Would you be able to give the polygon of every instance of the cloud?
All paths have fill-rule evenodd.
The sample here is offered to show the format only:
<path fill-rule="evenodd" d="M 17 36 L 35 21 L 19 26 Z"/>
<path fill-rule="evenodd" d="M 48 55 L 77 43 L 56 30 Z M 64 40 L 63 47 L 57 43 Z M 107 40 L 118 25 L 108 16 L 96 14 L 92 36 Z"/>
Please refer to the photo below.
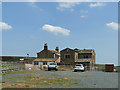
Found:
<path fill-rule="evenodd" d="M 118 23 L 114 22 L 110 22 L 112 23 L 108 23 L 105 25 L 115 30 L 118 30 Z"/>
<path fill-rule="evenodd" d="M 37 8 L 39 7 L 34 3 L 36 2 L 31 2 L 28 4 L 32 7 Z"/>
<path fill-rule="evenodd" d="M 39 6 L 35 3 L 39 0 L 30 0 L 28 4 L 30 6 L 34 8 L 36 8 L 40 11 L 43 11 L 43 9 L 39 8 Z"/>
<path fill-rule="evenodd" d="M 99 2 L 93 4 L 92 2 L 89 6 L 92 8 L 97 7 L 99 7 L 105 6 L 105 3 Z"/>
<path fill-rule="evenodd" d="M 86 18 L 88 16 L 83 15 L 79 16 L 82 18 Z"/>
<path fill-rule="evenodd" d="M 38 7 L 35 2 L 38 0 L 30 0 L 29 4 L 31 7 L 38 8 Z"/>
<path fill-rule="evenodd" d="M 63 3 L 59 3 L 58 7 L 55 9 L 62 11 L 64 11 L 66 9 L 70 9 L 71 11 L 75 10 L 72 8 L 75 7 L 75 6 L 81 4 L 78 2 L 61 2 Z"/>
<path fill-rule="evenodd" d="M 62 28 L 57 26 L 54 26 L 46 24 L 41 28 L 44 30 L 55 34 L 56 35 L 61 34 L 67 36 L 71 35 L 70 34 L 70 30 Z"/>
<path fill-rule="evenodd" d="M 0 22 L 0 31 L 5 30 L 13 29 L 11 28 L 13 27 L 4 22 Z"/>

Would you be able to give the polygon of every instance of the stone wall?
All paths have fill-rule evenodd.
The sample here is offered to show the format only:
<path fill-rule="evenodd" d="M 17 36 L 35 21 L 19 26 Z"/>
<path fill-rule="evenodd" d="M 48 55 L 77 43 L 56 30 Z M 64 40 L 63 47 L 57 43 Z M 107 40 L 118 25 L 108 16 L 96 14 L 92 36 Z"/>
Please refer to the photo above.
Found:
<path fill-rule="evenodd" d="M 69 65 L 74 65 L 75 60 L 76 56 L 75 58 L 75 52 L 73 50 L 69 49 L 64 49 L 66 50 L 62 50 L 60 53 L 61 57 L 61 62 L 60 60 L 61 64 L 65 65 L 69 64 L 67 65 L 71 64 Z M 70 55 L 70 57 L 66 58 L 65 54 L 66 55 Z"/>

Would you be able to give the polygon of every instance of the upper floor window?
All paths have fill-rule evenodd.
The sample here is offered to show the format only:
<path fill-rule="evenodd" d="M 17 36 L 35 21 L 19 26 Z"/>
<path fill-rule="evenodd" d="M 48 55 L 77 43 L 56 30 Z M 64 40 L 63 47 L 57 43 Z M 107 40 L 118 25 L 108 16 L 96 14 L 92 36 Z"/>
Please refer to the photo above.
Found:
<path fill-rule="evenodd" d="M 65 57 L 66 59 L 70 59 L 70 55 L 68 54 L 66 54 Z"/>
<path fill-rule="evenodd" d="M 84 58 L 88 58 L 88 56 L 84 56 Z"/>

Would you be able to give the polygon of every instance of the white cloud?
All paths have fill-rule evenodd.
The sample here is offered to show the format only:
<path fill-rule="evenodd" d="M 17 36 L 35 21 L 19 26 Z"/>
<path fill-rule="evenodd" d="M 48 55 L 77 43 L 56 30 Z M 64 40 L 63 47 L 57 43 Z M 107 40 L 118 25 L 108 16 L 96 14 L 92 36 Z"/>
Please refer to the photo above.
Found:
<path fill-rule="evenodd" d="M 32 7 L 37 8 L 39 7 L 34 3 L 36 2 L 31 2 L 28 4 Z"/>
<path fill-rule="evenodd" d="M 82 18 L 86 18 L 88 16 L 83 15 L 79 16 Z"/>
<path fill-rule="evenodd" d="M 57 26 L 54 26 L 46 24 L 42 27 L 43 30 L 48 31 L 55 34 L 56 35 L 61 34 L 67 36 L 71 35 L 70 34 L 70 30 L 62 28 Z"/>
<path fill-rule="evenodd" d="M 38 0 L 29 0 L 29 4 L 31 7 L 38 8 L 38 7 L 35 2 Z"/>
<path fill-rule="evenodd" d="M 62 2 L 60 3 L 59 3 L 58 7 L 55 9 L 62 11 L 66 9 L 71 9 L 72 12 L 74 10 L 73 7 L 80 4 L 79 2 Z"/>
<path fill-rule="evenodd" d="M 110 22 L 112 23 L 108 23 L 105 25 L 115 30 L 118 30 L 118 23 L 114 22 Z"/>
<path fill-rule="evenodd" d="M 32 7 L 37 8 L 38 6 L 34 3 L 38 0 L 30 0 L 29 5 Z"/>
<path fill-rule="evenodd" d="M 4 22 L 0 22 L 0 31 L 3 30 L 7 30 L 12 29 L 12 26 L 11 26 Z"/>
<path fill-rule="evenodd" d="M 105 6 L 105 3 L 99 2 L 93 4 L 92 2 L 89 6 L 92 8 L 95 7 L 100 7 Z"/>
<path fill-rule="evenodd" d="M 43 9 L 39 8 L 39 6 L 35 3 L 39 0 L 30 0 L 28 4 L 30 6 L 34 8 L 36 8 L 40 11 L 43 11 Z"/>

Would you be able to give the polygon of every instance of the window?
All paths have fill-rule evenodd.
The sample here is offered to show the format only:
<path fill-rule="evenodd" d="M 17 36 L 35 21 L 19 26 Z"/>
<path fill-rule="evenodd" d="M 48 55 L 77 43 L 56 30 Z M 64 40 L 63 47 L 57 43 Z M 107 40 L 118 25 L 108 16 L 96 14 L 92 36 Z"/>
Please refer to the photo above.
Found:
<path fill-rule="evenodd" d="M 36 61 L 35 60 L 34 65 L 38 65 L 38 62 Z"/>
<path fill-rule="evenodd" d="M 76 64 L 76 66 L 81 66 L 81 64 Z"/>
<path fill-rule="evenodd" d="M 47 62 L 43 62 L 43 65 L 47 65 Z"/>
<path fill-rule="evenodd" d="M 66 60 L 67 59 L 70 59 L 70 55 L 66 54 L 68 55 L 65 55 Z"/>
<path fill-rule="evenodd" d="M 50 65 L 56 65 L 56 63 L 50 63 Z"/>
<path fill-rule="evenodd" d="M 88 58 L 88 56 L 84 56 L 84 58 Z"/>

